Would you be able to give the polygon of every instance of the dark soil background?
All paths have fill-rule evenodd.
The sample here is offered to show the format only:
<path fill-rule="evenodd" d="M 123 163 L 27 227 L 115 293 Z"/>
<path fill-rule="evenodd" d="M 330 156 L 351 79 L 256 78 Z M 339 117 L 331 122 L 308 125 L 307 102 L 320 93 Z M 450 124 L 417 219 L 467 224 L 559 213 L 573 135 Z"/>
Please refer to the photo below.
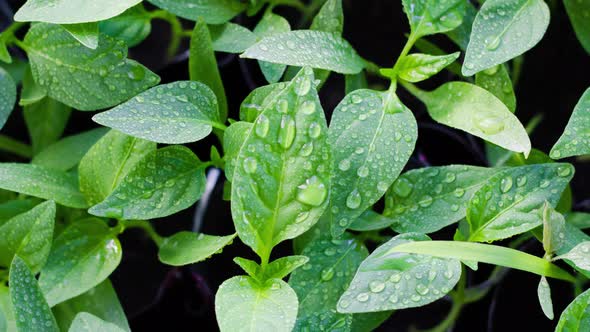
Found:
<path fill-rule="evenodd" d="M 255 259 L 251 250 L 237 241 L 214 258 L 198 265 L 180 268 L 171 268 L 158 262 L 156 247 L 140 232 L 129 231 L 122 236 L 124 255 L 122 263 L 111 277 L 134 331 L 217 331 L 214 313 L 214 295 L 218 286 L 227 278 L 242 273 L 232 260 L 235 255 Z M 531 137 L 534 147 L 547 152 L 561 134 L 578 99 L 590 85 L 590 55 L 586 54 L 576 39 L 561 1 L 553 1 L 551 24 L 543 40 L 526 54 L 521 77 L 516 90 L 518 104 L 517 114 L 524 124 L 536 114 L 543 114 L 543 120 Z M 538 331 L 553 331 L 556 323 L 545 318 L 537 301 L 536 291 L 538 279 L 535 275 L 510 270 L 504 281 L 482 300 L 465 308 L 453 331 L 518 331 L 522 329 Z M 391 66 L 404 45 L 408 26 L 400 1 L 383 0 L 345 1 L 345 36 L 362 56 L 382 66 Z M 421 104 L 402 90 L 401 99 L 415 112 L 420 128 L 416 152 L 407 168 L 458 163 L 484 165 L 483 144 L 464 133 L 434 125 Z M 173 63 L 165 63 L 165 53 L 168 37 L 168 25 L 154 20 L 152 34 L 142 45 L 130 50 L 130 57 L 135 58 L 159 74 L 165 83 L 188 78 L 187 59 L 180 54 Z M 231 117 L 236 118 L 239 104 L 255 86 L 266 84 L 255 62 L 240 60 L 236 56 L 219 53 L 218 59 L 229 102 Z M 397 311 L 378 331 L 406 331 L 411 326 L 429 328 L 445 317 L 450 304 L 440 301 L 422 308 Z M 222 184 L 218 183 L 206 212 L 201 232 L 219 235 L 234 233 L 229 204 L 221 199 Z M 576 175 L 572 184 L 576 211 L 590 210 L 590 191 L 587 187 L 590 164 L 569 160 L 576 164 Z M 174 216 L 153 222 L 163 236 L 191 229 L 194 212 L 192 208 Z M 343 76 L 332 75 L 319 94 L 327 114 L 331 112 L 344 95 Z M 570 285 L 551 280 L 555 310 L 557 316 L 573 298 Z M 15 111 L 4 130 L 6 134 L 24 140 L 28 139 L 21 112 Z M 73 112 L 66 134 L 72 134 L 94 127 L 89 113 Z M 24 1 L 0 0 L 2 12 L 1 29 L 10 23 L 10 16 Z M 203 159 L 208 158 L 209 146 L 218 142 L 211 138 L 189 145 Z M 477 274 L 469 270 L 469 283 L 482 282 L 492 268 L 482 264 Z M 277 12 L 289 18 L 293 27 L 297 26 L 298 14 L 287 8 L 279 8 Z M 241 15 L 234 20 L 252 29 L 259 18 Z M 423 87 L 430 88 L 454 78 L 444 72 Z M 437 36 L 432 39 L 449 52 L 456 48 L 444 37 Z M 530 253 L 542 255 L 542 247 L 533 240 L 524 247 Z M 283 243 L 275 251 L 276 256 L 290 253 L 290 243 Z M 432 236 L 439 239 L 452 237 L 453 229 L 446 229 Z M 371 80 L 372 86 L 385 86 L 383 81 Z M 8 158 L 0 155 L 0 161 Z"/>

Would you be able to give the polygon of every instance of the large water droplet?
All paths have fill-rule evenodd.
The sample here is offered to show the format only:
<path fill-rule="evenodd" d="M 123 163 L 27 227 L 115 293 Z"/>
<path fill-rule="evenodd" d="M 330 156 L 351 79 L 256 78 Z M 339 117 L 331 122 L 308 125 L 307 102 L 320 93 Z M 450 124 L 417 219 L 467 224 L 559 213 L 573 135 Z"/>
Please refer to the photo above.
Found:
<path fill-rule="evenodd" d="M 518 177 L 517 180 L 517 186 L 520 187 L 524 186 L 525 185 L 527 181 L 527 177 L 523 175 L 523 176 Z"/>
<path fill-rule="evenodd" d="M 312 176 L 311 178 L 307 179 L 305 183 L 299 186 L 298 187 L 297 200 L 305 204 L 313 206 L 319 206 L 325 201 L 327 194 L 327 189 L 324 184 L 316 176 Z"/>
<path fill-rule="evenodd" d="M 315 102 L 311 101 L 306 101 L 300 106 L 299 110 L 304 114 L 308 115 L 312 114 L 316 111 L 316 107 Z"/>
<path fill-rule="evenodd" d="M 255 131 L 258 136 L 262 138 L 266 137 L 269 131 L 270 127 L 270 122 L 268 118 L 263 114 L 262 114 L 258 117 L 256 126 Z"/>
<path fill-rule="evenodd" d="M 490 135 L 496 134 L 500 132 L 504 129 L 504 122 L 499 118 L 492 116 L 481 116 L 475 118 L 475 123 L 476 127 L 480 129 L 484 133 Z"/>
<path fill-rule="evenodd" d="M 307 94 L 310 90 L 311 86 L 311 82 L 308 78 L 304 77 L 303 76 L 300 80 L 299 84 L 295 86 L 295 91 L 298 96 L 303 96 Z M 287 46 L 289 46 L 289 43 L 287 43 Z M 291 45 L 292 43 L 294 47 L 294 45 L 292 42 Z"/>
<path fill-rule="evenodd" d="M 485 47 L 489 50 L 491 51 L 496 50 L 499 46 L 501 42 L 501 40 L 500 36 L 496 36 L 498 37 L 491 38 L 488 42 L 487 41 Z"/>
<path fill-rule="evenodd" d="M 333 278 L 334 274 L 334 269 L 332 268 L 326 268 L 321 271 L 321 280 L 324 281 L 329 281 Z"/>
<path fill-rule="evenodd" d="M 355 189 L 347 196 L 346 203 L 347 207 L 351 209 L 355 209 L 359 207 L 361 203 L 362 199 L 360 194 L 357 189 Z"/>
<path fill-rule="evenodd" d="M 566 177 L 570 175 L 571 173 L 571 168 L 567 166 L 559 166 L 557 170 L 558 175 L 561 177 Z"/>
<path fill-rule="evenodd" d="M 350 169 L 351 163 L 349 159 L 344 159 L 340 161 L 338 167 L 341 171 L 348 171 L 346 170 Z"/>
<path fill-rule="evenodd" d="M 400 178 L 394 183 L 393 187 L 393 191 L 399 196 L 404 198 L 409 196 L 413 189 L 413 184 L 408 180 L 404 178 Z"/>
<path fill-rule="evenodd" d="M 382 292 L 385 288 L 385 284 L 381 281 L 371 281 L 369 284 L 369 288 L 371 292 L 376 293 Z"/>
<path fill-rule="evenodd" d="M 312 122 L 308 130 L 309 136 L 312 138 L 316 138 L 320 136 L 321 132 L 321 127 L 318 123 L 314 122 Z"/>
<path fill-rule="evenodd" d="M 257 163 L 256 159 L 252 157 L 249 157 L 245 159 L 243 165 L 245 171 L 250 174 L 255 173 L 257 169 Z"/>
<path fill-rule="evenodd" d="M 279 143 L 284 149 L 288 149 L 292 144 L 294 140 L 296 132 L 295 122 L 291 116 L 287 115 L 282 116 L 278 138 Z"/>
<path fill-rule="evenodd" d="M 418 294 L 421 295 L 425 295 L 429 292 L 429 288 L 426 286 L 422 284 L 417 284 L 415 289 Z"/>
<path fill-rule="evenodd" d="M 500 189 L 502 192 L 503 193 L 507 193 L 512 188 L 513 182 L 512 178 L 510 177 L 506 177 L 502 179 L 501 180 L 500 185 Z"/>
<path fill-rule="evenodd" d="M 356 299 L 360 302 L 365 302 L 369 300 L 369 294 L 367 293 L 361 293 L 357 295 Z"/>
<path fill-rule="evenodd" d="M 433 199 L 431 196 L 427 195 L 426 195 L 422 197 L 418 203 L 421 207 L 427 207 L 431 205 L 433 201 Z"/>

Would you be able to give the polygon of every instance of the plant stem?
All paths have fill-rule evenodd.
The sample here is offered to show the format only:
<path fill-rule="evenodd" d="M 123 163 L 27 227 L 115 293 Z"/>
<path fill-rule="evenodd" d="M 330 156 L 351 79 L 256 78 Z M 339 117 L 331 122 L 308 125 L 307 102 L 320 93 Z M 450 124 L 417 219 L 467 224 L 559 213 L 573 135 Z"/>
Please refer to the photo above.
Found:
<path fill-rule="evenodd" d="M 6 40 L 9 44 L 13 41 L 14 37 L 14 33 L 19 29 L 27 24 L 26 22 L 13 22 L 9 27 L 0 33 L 1 37 L 0 38 Z"/>
<path fill-rule="evenodd" d="M 457 290 L 450 294 L 453 300 L 452 306 L 446 318 L 442 321 L 436 326 L 430 329 L 422 330 L 424 332 L 443 332 L 448 330 L 455 322 L 459 316 L 464 305 L 464 293 L 466 285 L 466 273 L 464 266 L 462 266 L 462 273 L 460 279 L 458 283 Z"/>
<path fill-rule="evenodd" d="M 424 103 L 427 100 L 428 96 L 428 92 L 420 89 L 413 84 L 411 83 L 406 82 L 402 80 L 402 81 L 399 82 L 401 86 L 402 86 L 413 95 L 417 98 Z"/>
<path fill-rule="evenodd" d="M 182 38 L 186 36 L 181 23 L 179 19 L 174 15 L 164 10 L 157 10 L 150 13 L 151 19 L 160 19 L 165 21 L 169 23 L 171 28 L 171 38 L 170 43 L 168 46 L 167 54 L 168 58 L 172 58 L 177 52 L 179 48 Z"/>
<path fill-rule="evenodd" d="M 32 150 L 31 146 L 4 135 L 0 135 L 0 150 L 11 153 L 24 158 L 30 159 L 33 157 Z"/>
<path fill-rule="evenodd" d="M 271 7 L 282 5 L 283 6 L 289 6 L 297 9 L 305 13 L 308 9 L 308 8 L 302 1 L 298 0 L 273 0 L 275 1 L 271 1 Z"/>
<path fill-rule="evenodd" d="M 123 220 L 119 222 L 122 226 L 121 233 L 127 229 L 138 228 L 144 230 L 156 244 L 159 248 L 164 240 L 164 238 L 157 233 L 149 221 L 139 220 Z"/>

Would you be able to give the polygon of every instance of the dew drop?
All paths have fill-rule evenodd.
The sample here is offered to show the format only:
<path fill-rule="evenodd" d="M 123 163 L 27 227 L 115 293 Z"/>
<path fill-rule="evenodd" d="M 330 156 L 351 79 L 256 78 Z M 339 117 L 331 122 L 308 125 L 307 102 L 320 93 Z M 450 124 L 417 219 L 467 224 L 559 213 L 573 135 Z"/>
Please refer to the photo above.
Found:
<path fill-rule="evenodd" d="M 308 115 L 313 114 L 316 110 L 316 106 L 314 102 L 312 101 L 306 101 L 300 106 L 299 110 L 304 114 Z"/>
<path fill-rule="evenodd" d="M 295 122 L 291 116 L 287 115 L 283 115 L 281 121 L 279 133 L 278 138 L 278 142 L 283 149 L 288 149 L 292 144 L 294 140 L 296 132 Z"/>
<path fill-rule="evenodd" d="M 253 157 L 249 157 L 245 159 L 244 162 L 243 166 L 245 171 L 250 174 L 255 173 L 257 169 L 257 161 Z"/>
<path fill-rule="evenodd" d="M 299 96 L 303 96 L 307 94 L 310 90 L 311 86 L 311 84 L 310 80 L 306 78 L 302 78 L 299 83 L 295 88 L 295 93 Z M 286 44 L 289 46 L 289 43 Z"/>
<path fill-rule="evenodd" d="M 385 284 L 383 282 L 379 281 L 371 281 L 369 284 L 369 288 L 371 292 L 376 293 L 382 292 L 385 288 Z"/>
<path fill-rule="evenodd" d="M 557 170 L 558 175 L 561 177 L 566 177 L 570 175 L 571 174 L 571 170 L 570 167 L 566 166 L 559 166 Z"/>
<path fill-rule="evenodd" d="M 506 177 L 500 180 L 500 189 L 502 193 L 507 193 L 511 189 L 513 185 L 513 181 L 511 177 Z"/>
<path fill-rule="evenodd" d="M 262 114 L 258 117 L 256 125 L 255 132 L 258 136 L 262 138 L 266 137 L 269 131 L 270 127 L 270 122 L 268 118 L 263 114 Z"/>
<path fill-rule="evenodd" d="M 321 271 L 321 276 L 320 276 L 322 281 L 329 281 L 333 278 L 334 274 L 334 269 L 332 268 L 326 268 Z"/>
<path fill-rule="evenodd" d="M 433 201 L 433 199 L 431 196 L 427 195 L 424 195 L 420 200 L 418 204 L 422 207 L 425 208 L 431 205 Z"/>
<path fill-rule="evenodd" d="M 476 127 L 480 129 L 484 134 L 491 135 L 496 134 L 504 130 L 504 124 L 502 120 L 496 117 L 490 116 L 481 116 L 475 118 L 475 123 Z"/>
<path fill-rule="evenodd" d="M 520 187 L 524 186 L 525 185 L 527 181 L 527 177 L 525 176 L 521 176 L 517 178 L 517 186 Z"/>
<path fill-rule="evenodd" d="M 365 302 L 369 300 L 369 294 L 367 293 L 361 293 L 357 295 L 356 299 L 360 302 Z"/>
<path fill-rule="evenodd" d="M 499 46 L 501 42 L 501 40 L 499 36 L 488 41 L 485 46 L 488 50 L 492 51 L 497 49 Z"/>
<path fill-rule="evenodd" d="M 357 189 L 355 189 L 347 196 L 346 203 L 347 207 L 351 209 L 355 209 L 359 207 L 361 203 L 362 199 L 360 194 Z"/>
<path fill-rule="evenodd" d="M 368 176 L 369 172 L 369 170 L 367 166 L 360 166 L 357 171 L 357 175 L 362 178 L 364 178 Z"/>
<path fill-rule="evenodd" d="M 317 138 L 320 136 L 321 132 L 321 126 L 316 122 L 312 122 L 308 130 L 309 136 L 312 138 Z"/>
<path fill-rule="evenodd" d="M 399 178 L 395 183 L 393 186 L 393 191 L 399 196 L 403 198 L 408 197 L 412 191 L 413 189 L 413 184 L 408 180 L 404 178 Z"/>
<path fill-rule="evenodd" d="M 320 181 L 316 176 L 312 176 L 311 178 L 307 179 L 305 183 L 299 186 L 298 187 L 297 200 L 305 204 L 313 206 L 320 206 L 325 200 L 328 192 L 325 184 Z"/>

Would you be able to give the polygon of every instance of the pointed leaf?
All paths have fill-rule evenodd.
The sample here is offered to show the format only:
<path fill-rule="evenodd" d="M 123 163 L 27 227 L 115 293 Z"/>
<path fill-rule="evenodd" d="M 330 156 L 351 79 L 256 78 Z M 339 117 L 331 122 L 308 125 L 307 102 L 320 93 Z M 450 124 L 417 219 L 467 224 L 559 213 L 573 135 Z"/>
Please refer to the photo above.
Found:
<path fill-rule="evenodd" d="M 590 54 L 590 20 L 588 19 L 588 15 L 590 8 L 590 1 L 586 0 L 563 0 L 564 4 L 571 23 L 578 39 L 582 45 L 586 52 Z"/>
<path fill-rule="evenodd" d="M 411 27 L 412 33 L 419 37 L 453 30 L 461 24 L 465 10 L 465 1 L 461 0 L 451 0 L 447 1 L 433 0 L 402 0 L 403 6 Z"/>
<path fill-rule="evenodd" d="M 19 106 L 25 106 L 29 105 L 34 104 L 42 100 L 47 95 L 47 91 L 39 85 L 34 81 L 30 67 L 27 67 L 23 77 L 22 84 L 21 94 L 19 102 Z"/>
<path fill-rule="evenodd" d="M 554 318 L 553 305 L 551 297 L 551 292 L 550 287 L 545 277 L 542 276 L 537 289 L 538 299 L 542 309 L 545 316 L 551 320 Z"/>
<path fill-rule="evenodd" d="M 109 19 L 105 21 L 99 22 L 99 28 L 100 32 L 108 35 L 114 38 L 122 40 L 126 43 L 129 48 L 137 45 L 143 41 L 151 32 L 151 17 L 149 12 L 145 10 L 142 4 L 139 4 L 131 8 L 130 8 L 123 13 L 115 17 Z"/>
<path fill-rule="evenodd" d="M 291 29 L 289 22 L 284 18 L 271 12 L 267 12 L 259 22 L 253 31 L 258 41 L 263 39 L 280 33 L 289 32 Z M 266 79 L 270 83 L 275 83 L 279 81 L 283 75 L 287 65 L 268 62 L 259 60 L 258 62 L 261 70 Z"/>
<path fill-rule="evenodd" d="M 590 289 L 589 289 L 574 299 L 562 313 L 557 326 L 554 332 L 580 332 L 590 324 Z"/>
<path fill-rule="evenodd" d="M 0 67 L 0 98 L 2 102 L 0 105 L 0 129 L 4 126 L 13 109 L 16 102 L 16 84 L 12 77 L 4 69 Z"/>
<path fill-rule="evenodd" d="M 156 6 L 166 10 L 180 17 L 190 20 L 196 21 L 202 17 L 209 24 L 219 24 L 224 23 L 230 20 L 245 9 L 245 4 L 238 0 L 201 0 L 197 2 L 193 0 L 147 0 L 151 3 Z"/>
<path fill-rule="evenodd" d="M 399 65 L 398 74 L 400 78 L 409 82 L 419 82 L 427 79 L 443 70 L 446 67 L 455 61 L 459 56 L 461 52 L 456 52 L 451 54 L 438 56 L 418 53 L 408 55 L 402 58 Z"/>
<path fill-rule="evenodd" d="M 220 252 L 227 245 L 231 244 L 236 234 L 225 236 L 215 236 L 198 233 L 183 231 L 165 239 L 159 247 L 159 251 L 158 256 L 161 262 L 174 266 L 181 266 L 196 263 L 207 259 L 213 255 Z"/>
<path fill-rule="evenodd" d="M 48 146 L 57 141 L 62 135 L 69 119 L 71 112 L 71 108 L 53 99 L 46 97 L 35 103 L 24 107 L 23 113 L 28 131 L 31 139 L 33 154 L 36 155 Z M 27 81 L 25 75 L 25 82 Z"/>
<path fill-rule="evenodd" d="M 342 0 L 327 0 L 322 6 L 314 18 L 310 26 L 310 30 L 313 30 L 329 32 L 340 34 L 342 33 L 344 24 L 344 18 L 342 6 Z"/>
<path fill-rule="evenodd" d="M 215 51 L 231 53 L 241 53 L 256 42 L 256 35 L 251 31 L 240 25 L 228 22 L 228 23 L 216 25 L 210 25 L 209 30 L 212 42 L 212 46 Z"/>
<path fill-rule="evenodd" d="M 267 267 L 265 271 L 265 279 L 280 279 L 284 278 L 309 261 L 308 257 L 304 255 L 295 255 L 293 256 L 285 256 L 271 262 Z"/>
<path fill-rule="evenodd" d="M 563 246 L 565 242 L 565 218 L 558 212 L 553 209 L 547 201 L 540 210 L 543 223 L 543 237 L 542 241 L 544 250 L 548 254 L 552 254 Z"/>
<path fill-rule="evenodd" d="M 506 105 L 507 108 L 513 113 L 515 113 L 516 107 L 516 97 L 515 97 L 513 85 L 505 65 L 498 65 L 477 73 L 475 77 L 475 84 L 490 92 Z"/>
<path fill-rule="evenodd" d="M 552 159 L 559 159 L 573 156 L 577 156 L 590 154 L 590 87 L 584 93 L 576 105 L 564 132 L 551 150 L 550 155 Z"/>
<path fill-rule="evenodd" d="M 576 268 L 590 272 L 590 241 L 586 241 L 578 244 L 568 252 L 559 256 L 554 258 L 554 260 L 563 259 L 568 259 L 574 264 Z"/>
<path fill-rule="evenodd" d="M 105 321 L 91 314 L 84 312 L 80 312 L 75 318 L 68 332 L 92 332 L 96 331 L 107 332 L 121 332 L 125 331 L 116 325 Z"/>
<path fill-rule="evenodd" d="M 118 15 L 127 9 L 141 2 L 141 0 L 101 0 L 100 6 L 92 2 L 84 0 L 53 0 L 50 2 L 43 0 L 28 0 L 18 11 L 14 16 L 15 21 L 24 22 L 41 22 L 65 24 L 69 24 L 101 21 Z"/>
<path fill-rule="evenodd" d="M 227 130 L 225 131 L 223 139 L 223 144 L 225 163 L 225 174 L 228 180 L 232 181 L 238 155 L 241 148 L 245 140 L 248 136 L 252 127 L 252 123 L 242 121 L 238 121 L 229 126 Z"/>

